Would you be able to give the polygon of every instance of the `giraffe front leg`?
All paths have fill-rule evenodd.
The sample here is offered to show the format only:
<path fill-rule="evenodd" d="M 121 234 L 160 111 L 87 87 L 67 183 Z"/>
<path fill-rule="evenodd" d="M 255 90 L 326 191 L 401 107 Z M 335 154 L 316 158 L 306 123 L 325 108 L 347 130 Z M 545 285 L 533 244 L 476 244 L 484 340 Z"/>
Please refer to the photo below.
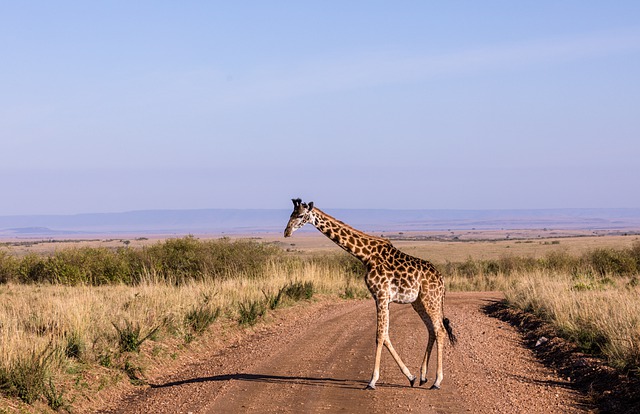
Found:
<path fill-rule="evenodd" d="M 376 343 L 376 350 L 373 374 L 371 379 L 366 388 L 368 390 L 374 390 L 379 377 L 380 366 L 382 351 L 384 344 L 388 334 L 388 325 L 389 321 L 388 310 L 389 301 L 382 299 L 376 299 L 377 311 L 377 320 Z"/>
<path fill-rule="evenodd" d="M 405 376 L 406 376 L 410 383 L 411 387 L 413 387 L 417 378 L 413 375 L 411 373 L 393 347 L 389 338 L 387 334 L 386 342 L 385 340 L 385 345 L 398 365 Z"/>
<path fill-rule="evenodd" d="M 384 343 L 383 339 L 381 339 L 379 334 L 377 334 L 376 343 L 376 352 L 373 372 L 372 377 L 370 381 L 365 389 L 368 390 L 375 390 L 376 383 L 379 378 L 379 373 L 382 349 Z"/>

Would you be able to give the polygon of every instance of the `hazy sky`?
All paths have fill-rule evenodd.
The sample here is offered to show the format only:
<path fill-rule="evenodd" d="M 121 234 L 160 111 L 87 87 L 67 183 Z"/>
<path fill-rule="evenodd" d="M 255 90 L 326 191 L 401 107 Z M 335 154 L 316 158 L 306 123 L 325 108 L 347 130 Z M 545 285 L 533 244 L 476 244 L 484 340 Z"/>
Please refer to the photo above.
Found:
<path fill-rule="evenodd" d="M 290 197 L 301 197 L 328 208 L 482 209 L 584 207 L 640 207 L 640 1 L 200 1 L 0 1 L 0 215 L 55 213 L 114 212 L 143 209 L 232 208 L 290 208 Z"/>

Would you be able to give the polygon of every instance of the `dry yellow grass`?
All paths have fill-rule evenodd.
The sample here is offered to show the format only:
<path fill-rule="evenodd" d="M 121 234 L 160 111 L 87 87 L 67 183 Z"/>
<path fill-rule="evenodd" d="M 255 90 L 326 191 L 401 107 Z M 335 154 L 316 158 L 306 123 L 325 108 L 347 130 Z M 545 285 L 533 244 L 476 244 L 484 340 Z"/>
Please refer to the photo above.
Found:
<path fill-rule="evenodd" d="M 516 307 L 533 312 L 552 323 L 562 334 L 580 345 L 584 350 L 603 354 L 615 367 L 637 370 L 640 364 L 640 285 L 635 277 L 614 277 L 590 278 L 566 274 L 537 271 L 537 272 L 513 275 L 514 283 L 504 289 L 506 300 Z"/>
<path fill-rule="evenodd" d="M 246 277 L 240 273 L 225 279 L 193 282 L 176 286 L 148 275 L 141 285 L 81 286 L 0 284 L 0 370 L 29 354 L 40 353 L 45 349 L 55 349 L 59 361 L 51 369 L 50 376 L 60 385 L 66 399 L 95 393 L 107 383 L 123 380 L 122 365 L 132 361 L 137 366 L 144 366 L 137 355 L 124 356 L 118 351 L 116 326 L 123 326 L 125 321 L 141 328 L 143 335 L 157 326 L 163 326 L 159 334 L 145 344 L 146 357 L 170 357 L 194 337 L 184 321 L 187 314 L 196 307 L 204 304 L 221 310 L 223 318 L 231 322 L 238 318 L 238 304 L 265 300 L 265 294 L 273 294 L 291 281 L 312 282 L 316 292 L 335 296 L 344 295 L 367 298 L 368 293 L 362 280 L 355 280 L 320 261 L 274 261 L 268 264 L 260 277 Z M 640 320 L 639 287 L 631 277 L 623 277 L 579 280 L 575 275 L 537 271 L 503 274 L 447 275 L 446 281 L 448 290 L 502 290 L 513 305 L 540 313 L 557 325 L 563 332 L 588 346 L 590 332 L 596 332 L 592 339 L 617 366 L 627 365 L 635 358 L 640 361 Z M 597 247 L 627 248 L 639 239 L 634 236 L 624 237 L 585 237 L 554 240 L 469 242 L 401 241 L 393 243 L 403 251 L 432 261 L 441 267 L 449 262 L 496 259 L 512 256 L 540 258 L 552 251 L 561 251 L 576 255 Z M 303 234 L 302 243 L 286 247 L 302 251 L 291 255 L 345 254 L 323 236 Z M 63 350 L 71 337 L 83 347 L 79 361 L 65 356 Z M 73 382 L 84 383 L 90 372 L 99 379 L 83 387 Z"/>
<path fill-rule="evenodd" d="M 4 362 L 9 361 L 26 347 L 38 349 L 52 341 L 56 344 L 63 339 L 65 334 L 76 332 L 89 344 L 94 344 L 116 333 L 111 324 L 126 320 L 149 327 L 162 323 L 167 320 L 179 320 L 193 307 L 201 303 L 207 298 L 210 304 L 232 315 L 238 302 L 263 299 L 265 293 L 275 292 L 280 288 L 292 281 L 313 282 L 315 290 L 320 293 L 337 294 L 343 293 L 347 282 L 344 275 L 337 274 L 315 263 L 302 263 L 286 266 L 270 263 L 263 278 L 248 278 L 241 275 L 219 281 L 199 281 L 177 286 L 161 282 L 148 281 L 137 286 L 116 285 L 112 286 L 82 286 L 9 284 L 0 287 L 0 315 L 1 331 L 0 354 Z"/>
<path fill-rule="evenodd" d="M 205 303 L 212 308 L 220 308 L 223 320 L 234 321 L 238 319 L 239 303 L 265 302 L 265 293 L 269 296 L 291 282 L 312 282 L 316 293 L 339 296 L 349 289 L 351 295 L 362 296 L 367 294 L 364 284 L 352 284 L 345 276 L 315 262 L 292 262 L 282 263 L 270 262 L 262 277 L 245 277 L 241 274 L 219 281 L 198 281 L 176 286 L 164 282 L 149 280 L 137 286 L 116 285 L 108 286 L 80 286 L 8 284 L 0 286 L 0 371 L 35 353 L 41 355 L 49 350 L 54 351 L 56 359 L 48 368 L 47 376 L 53 379 L 67 401 L 97 392 L 100 384 L 73 385 L 73 377 L 78 382 L 92 371 L 100 372 L 100 383 L 124 380 L 123 363 L 138 369 L 146 364 L 144 355 L 123 355 L 118 348 L 118 332 L 114 326 L 123 327 L 127 321 L 131 326 L 140 326 L 142 336 L 157 326 L 162 326 L 157 335 L 145 343 L 146 354 L 158 354 L 160 349 L 165 357 L 174 354 L 195 337 L 185 320 L 187 313 Z M 79 359 L 66 357 L 65 350 L 70 337 L 83 349 Z"/>

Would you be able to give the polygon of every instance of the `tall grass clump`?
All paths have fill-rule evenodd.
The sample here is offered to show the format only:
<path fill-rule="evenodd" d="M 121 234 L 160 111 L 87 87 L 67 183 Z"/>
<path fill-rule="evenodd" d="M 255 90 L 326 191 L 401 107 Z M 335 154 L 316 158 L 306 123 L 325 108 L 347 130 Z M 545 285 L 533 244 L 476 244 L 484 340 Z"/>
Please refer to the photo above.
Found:
<path fill-rule="evenodd" d="M 284 294 L 295 301 L 298 301 L 304 299 L 311 299 L 314 293 L 314 289 L 313 282 L 309 281 L 303 282 L 299 281 L 295 281 L 290 283 L 284 287 Z"/>
<path fill-rule="evenodd" d="M 270 310 L 275 310 L 283 303 L 283 299 L 285 291 L 288 286 L 283 286 L 274 293 L 268 293 L 263 290 L 263 294 L 265 298 L 265 302 L 267 306 Z"/>
<path fill-rule="evenodd" d="M 138 323 L 134 323 L 126 319 L 122 326 L 115 323 L 111 323 L 118 333 L 118 344 L 121 352 L 140 352 L 140 346 L 147 340 L 157 333 L 160 328 L 160 325 L 152 328 L 146 334 L 142 335 L 142 326 Z"/>
<path fill-rule="evenodd" d="M 0 366 L 0 387 L 7 395 L 14 395 L 26 403 L 31 404 L 43 396 L 46 390 L 46 385 L 50 379 L 55 351 L 49 347 L 41 351 L 32 350 L 21 355 L 16 358 L 7 365 Z"/>
<path fill-rule="evenodd" d="M 259 299 L 248 299 L 238 303 L 238 311 L 239 315 L 238 322 L 241 325 L 247 325 L 251 326 L 256 324 L 261 317 L 265 314 L 266 310 L 266 306 L 265 302 Z"/>
<path fill-rule="evenodd" d="M 210 302 L 210 297 L 206 295 L 202 303 L 190 309 L 186 314 L 184 319 L 187 326 L 196 334 L 202 334 L 219 316 L 221 311 L 220 307 L 213 306 Z"/>

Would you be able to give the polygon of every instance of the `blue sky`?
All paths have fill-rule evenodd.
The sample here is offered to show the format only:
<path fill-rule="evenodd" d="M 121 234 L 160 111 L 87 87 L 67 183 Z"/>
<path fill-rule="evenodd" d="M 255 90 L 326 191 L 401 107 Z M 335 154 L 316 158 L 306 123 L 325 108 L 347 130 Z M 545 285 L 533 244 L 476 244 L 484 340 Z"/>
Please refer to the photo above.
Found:
<path fill-rule="evenodd" d="M 234 208 L 289 208 L 292 196 L 315 201 L 318 206 L 348 208 L 467 209 L 640 207 L 640 1 L 575 1 L 352 1 L 142 2 L 0 1 L 0 131 L 1 215 L 112 212 L 146 209 Z"/>

